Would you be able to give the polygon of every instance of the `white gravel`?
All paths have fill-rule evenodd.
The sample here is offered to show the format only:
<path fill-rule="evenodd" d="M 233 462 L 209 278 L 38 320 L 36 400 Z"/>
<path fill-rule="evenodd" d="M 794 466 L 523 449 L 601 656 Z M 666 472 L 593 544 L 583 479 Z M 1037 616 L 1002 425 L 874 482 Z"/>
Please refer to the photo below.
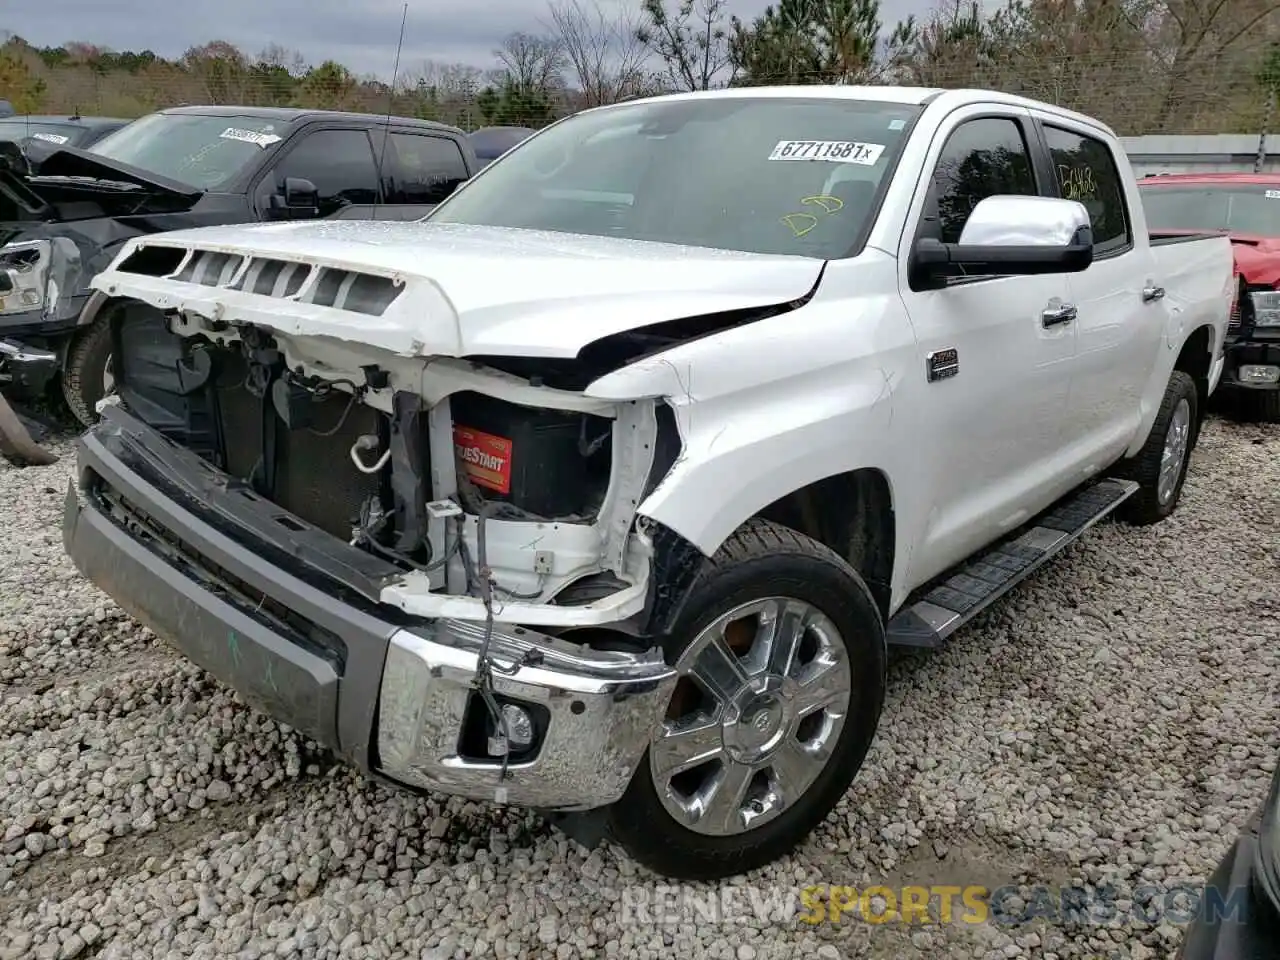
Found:
<path fill-rule="evenodd" d="M 804 957 L 1172 957 L 1182 930 L 1176 922 L 1098 926 L 1043 917 L 1030 927 L 956 924 L 913 929 L 853 921 L 815 926 L 732 910 L 718 920 L 685 909 L 677 925 L 636 922 L 637 890 L 662 891 L 611 847 L 586 852 L 528 814 L 445 799 L 419 800 L 362 781 L 304 739 L 252 711 L 137 626 L 77 575 L 61 549 L 60 514 L 73 451 L 61 444 L 59 465 L 19 470 L 0 462 L 0 498 L 7 520 L 0 547 L 0 958 L 398 957 L 712 957 L 737 960 Z M 1107 523 L 937 653 L 898 659 L 879 736 L 863 771 L 838 811 L 795 857 L 741 881 L 757 892 L 816 884 L 1112 885 L 1129 892 L 1144 883 L 1202 882 L 1263 797 L 1280 745 L 1280 428 L 1209 421 L 1176 516 L 1143 531 Z"/>

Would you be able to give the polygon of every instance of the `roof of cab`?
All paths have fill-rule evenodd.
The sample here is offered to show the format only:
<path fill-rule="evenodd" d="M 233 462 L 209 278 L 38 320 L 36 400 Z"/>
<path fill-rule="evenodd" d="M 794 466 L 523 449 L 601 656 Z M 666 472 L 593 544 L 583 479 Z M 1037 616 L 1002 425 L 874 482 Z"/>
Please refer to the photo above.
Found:
<path fill-rule="evenodd" d="M 132 122 L 130 119 L 110 117 L 58 115 L 23 115 L 15 114 L 1 117 L 0 122 L 15 123 L 67 124 L 84 126 L 89 128 L 105 126 L 122 126 Z"/>
<path fill-rule="evenodd" d="M 936 103 L 949 110 L 972 103 L 991 104 L 1043 111 L 1090 126 L 1114 138 L 1116 134 L 1112 128 L 1097 118 L 1046 102 L 988 89 L 962 88 L 955 89 L 909 86 L 837 85 L 792 85 L 733 87 L 713 90 L 703 90 L 634 98 L 621 103 L 595 107 L 590 110 L 607 110 L 617 106 L 645 103 L 713 98 L 734 99 L 834 99 L 871 101 L 924 107 Z"/>
<path fill-rule="evenodd" d="M 304 108 L 225 105 L 183 105 L 161 109 L 157 113 L 195 115 L 218 117 L 243 117 L 277 121 L 290 124 L 318 120 L 354 120 L 366 123 L 385 124 L 389 121 L 399 125 L 405 125 L 463 134 L 461 129 L 440 122 L 409 117 L 380 115 L 345 111 L 332 111 Z"/>

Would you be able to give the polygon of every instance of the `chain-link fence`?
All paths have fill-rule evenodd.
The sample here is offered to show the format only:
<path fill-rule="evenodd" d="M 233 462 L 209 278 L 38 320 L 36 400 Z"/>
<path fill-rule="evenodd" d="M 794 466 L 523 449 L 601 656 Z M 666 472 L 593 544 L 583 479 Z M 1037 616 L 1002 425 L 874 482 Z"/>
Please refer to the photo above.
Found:
<path fill-rule="evenodd" d="M 388 83 L 358 79 L 342 69 L 325 67 L 294 73 L 278 68 L 207 63 L 197 70 L 162 60 L 133 69 L 105 70 L 84 65 L 49 66 L 35 58 L 27 74 L 30 112 L 135 117 L 159 108 L 183 104 L 221 104 L 298 106 L 434 119 L 470 130 L 491 125 L 538 127 L 587 105 L 672 90 L 654 73 L 634 70 L 630 76 L 610 76 L 592 84 L 522 85 L 500 70 L 486 71 L 461 65 L 403 70 L 393 95 Z M 1261 68 L 1262 50 L 1236 47 L 1229 56 L 1181 65 L 1149 57 L 1103 51 L 1052 55 L 1014 51 L 1004 56 L 920 58 L 858 72 L 853 82 L 995 89 L 1032 97 L 1098 117 L 1122 135 L 1259 132 L 1270 119 L 1271 89 Z M 831 82 L 831 73 L 810 74 L 789 70 L 777 75 L 751 76 L 750 84 Z M 0 76 L 0 98 L 7 94 Z"/>

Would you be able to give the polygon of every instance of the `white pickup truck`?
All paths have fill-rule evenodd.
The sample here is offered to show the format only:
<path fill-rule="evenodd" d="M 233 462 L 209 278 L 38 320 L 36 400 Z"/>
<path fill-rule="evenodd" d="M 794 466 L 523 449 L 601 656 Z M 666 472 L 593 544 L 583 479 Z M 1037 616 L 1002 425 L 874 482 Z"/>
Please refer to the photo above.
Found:
<path fill-rule="evenodd" d="M 117 391 L 80 443 L 78 478 L 67 493 L 64 544 L 80 569 L 134 615 L 259 708 L 375 777 L 400 786 L 541 809 L 576 836 L 609 836 L 644 865 L 674 878 L 722 878 L 778 858 L 804 839 L 851 786 L 883 710 L 888 646 L 932 647 L 1112 511 L 1137 523 L 1159 522 L 1175 508 L 1206 403 L 1219 378 L 1234 278 L 1226 237 L 1150 239 L 1130 166 L 1112 131 L 1091 118 L 1000 93 L 883 87 L 784 87 L 666 96 L 584 111 L 540 131 L 465 184 L 423 221 L 293 223 L 193 229 L 131 240 L 92 286 L 124 305 L 112 322 Z"/>

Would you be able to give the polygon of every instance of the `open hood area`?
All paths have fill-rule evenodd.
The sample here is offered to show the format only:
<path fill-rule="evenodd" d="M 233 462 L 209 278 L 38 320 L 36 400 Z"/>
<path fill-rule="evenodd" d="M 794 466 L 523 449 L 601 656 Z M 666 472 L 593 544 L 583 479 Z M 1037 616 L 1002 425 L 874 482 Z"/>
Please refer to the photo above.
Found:
<path fill-rule="evenodd" d="M 778 306 L 807 296 L 817 283 L 826 262 L 820 259 L 735 252 L 698 247 L 517 229 L 418 222 L 334 221 L 330 222 L 258 224 L 178 231 L 131 241 L 92 285 L 110 295 L 132 297 L 164 310 L 178 309 L 230 323 L 247 323 L 294 335 L 320 336 L 352 341 L 406 356 L 489 356 L 571 358 L 592 341 L 637 328 L 679 319 Z"/>
<path fill-rule="evenodd" d="M 93 153 L 70 147 L 30 147 L 23 151 L 15 143 L 2 143 L 0 147 L 0 220 L 40 219 L 47 222 L 85 219 L 97 216 L 114 216 L 137 212 L 142 201 L 159 201 L 162 209 L 169 211 L 188 208 L 202 195 L 199 189 Z"/>

